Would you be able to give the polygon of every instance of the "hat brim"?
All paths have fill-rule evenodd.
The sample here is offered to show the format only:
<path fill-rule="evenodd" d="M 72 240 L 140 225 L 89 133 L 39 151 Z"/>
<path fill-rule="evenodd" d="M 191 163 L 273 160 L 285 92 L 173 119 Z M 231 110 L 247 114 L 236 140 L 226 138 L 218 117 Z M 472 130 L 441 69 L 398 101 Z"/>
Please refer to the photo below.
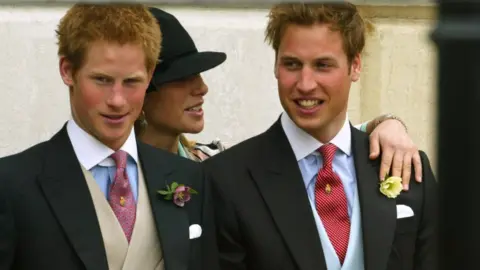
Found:
<path fill-rule="evenodd" d="M 152 81 L 157 87 L 163 84 L 181 79 L 197 74 L 207 71 L 223 63 L 226 59 L 226 54 L 222 52 L 216 52 L 206 51 L 204 52 L 197 52 L 177 59 L 171 63 L 169 65 L 166 69 L 157 68 L 153 75 Z M 160 62 L 159 67 L 163 64 Z"/>

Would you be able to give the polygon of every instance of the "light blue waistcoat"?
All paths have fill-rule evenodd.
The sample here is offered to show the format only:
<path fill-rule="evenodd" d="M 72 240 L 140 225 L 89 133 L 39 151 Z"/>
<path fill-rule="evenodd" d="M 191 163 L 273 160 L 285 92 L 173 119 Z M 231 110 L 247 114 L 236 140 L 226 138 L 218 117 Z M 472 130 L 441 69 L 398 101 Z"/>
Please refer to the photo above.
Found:
<path fill-rule="evenodd" d="M 317 224 L 320 224 L 317 227 L 320 237 L 322 247 L 324 254 L 327 267 L 328 270 L 364 270 L 363 238 L 362 237 L 361 211 L 357 188 L 355 192 L 355 196 L 351 219 L 351 225 L 349 243 L 345 260 L 343 266 L 340 265 L 339 259 L 330 241 L 322 222 L 318 215 L 314 205 L 311 204 L 312 210 L 315 214 L 314 215 Z"/>

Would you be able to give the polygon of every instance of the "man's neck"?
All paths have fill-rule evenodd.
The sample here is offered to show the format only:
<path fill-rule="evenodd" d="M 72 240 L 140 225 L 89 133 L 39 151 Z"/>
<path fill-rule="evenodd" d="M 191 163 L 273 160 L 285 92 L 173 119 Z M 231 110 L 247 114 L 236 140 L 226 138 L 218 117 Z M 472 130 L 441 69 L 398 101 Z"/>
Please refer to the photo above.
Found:
<path fill-rule="evenodd" d="M 170 152 L 176 154 L 178 153 L 178 149 L 179 135 L 175 135 L 164 132 L 161 132 L 155 129 L 150 126 L 147 126 L 144 131 L 139 135 L 139 139 L 143 142 L 157 148 L 165 150 Z"/>
<path fill-rule="evenodd" d="M 77 117 L 73 117 L 72 119 L 78 127 L 96 140 L 107 147 L 115 151 L 117 151 L 125 144 L 128 139 L 130 135 L 130 132 L 125 134 L 122 138 L 118 138 L 114 140 L 106 140 L 98 137 L 81 123 L 82 122 L 75 118 Z"/>
<path fill-rule="evenodd" d="M 306 130 L 306 132 L 316 139 L 320 142 L 325 144 L 326 143 L 330 142 L 340 131 L 345 123 L 346 117 L 346 113 L 344 114 L 340 114 L 328 124 L 320 130 L 311 132 Z"/>
<path fill-rule="evenodd" d="M 84 129 L 83 129 L 73 120 L 69 120 L 67 124 L 66 129 L 76 155 L 81 164 L 88 170 L 89 170 L 103 161 L 113 153 L 121 148 L 127 152 L 135 161 L 138 161 L 138 155 L 136 142 L 136 138 L 130 132 L 131 138 L 127 136 L 125 140 L 118 140 L 122 142 L 113 144 L 107 143 L 103 140 L 100 140 L 90 134 Z"/>

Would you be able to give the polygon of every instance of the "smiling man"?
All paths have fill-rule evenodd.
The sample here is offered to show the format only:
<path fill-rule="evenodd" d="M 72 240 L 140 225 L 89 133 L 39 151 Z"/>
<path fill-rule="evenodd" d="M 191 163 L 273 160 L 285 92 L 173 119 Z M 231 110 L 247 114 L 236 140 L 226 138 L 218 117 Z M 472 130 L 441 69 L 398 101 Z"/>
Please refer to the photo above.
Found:
<path fill-rule="evenodd" d="M 335 4 L 280 4 L 271 9 L 266 34 L 276 54 L 275 72 L 279 96 L 284 111 L 278 120 L 266 132 L 234 146 L 204 162 L 213 181 L 215 211 L 222 270 L 229 270 L 338 270 L 342 269 L 367 270 L 436 270 L 436 183 L 427 156 L 420 151 L 423 183 L 411 181 L 409 191 L 401 193 L 400 180 L 389 179 L 397 188 L 381 192 L 379 179 L 380 159 L 369 160 L 369 140 L 367 135 L 352 127 L 347 114 L 348 100 L 351 84 L 359 80 L 361 69 L 361 56 L 365 43 L 365 24 L 355 5 L 343 2 Z"/>
<path fill-rule="evenodd" d="M 212 222 L 209 206 L 205 203 L 209 195 L 200 166 L 196 163 L 136 141 L 132 125 L 142 109 L 145 94 L 160 52 L 161 34 L 158 23 L 146 7 L 139 5 L 105 5 L 77 4 L 72 7 L 61 20 L 57 30 L 60 75 L 68 88 L 72 117 L 59 132 L 48 141 L 36 145 L 20 153 L 0 159 L 0 269 L 50 270 L 59 269 L 118 270 L 122 269 L 185 270 L 217 269 L 218 265 Z M 185 185 L 162 198 L 158 191 L 179 184 Z M 188 187 L 193 188 L 198 194 L 190 196 Z"/>

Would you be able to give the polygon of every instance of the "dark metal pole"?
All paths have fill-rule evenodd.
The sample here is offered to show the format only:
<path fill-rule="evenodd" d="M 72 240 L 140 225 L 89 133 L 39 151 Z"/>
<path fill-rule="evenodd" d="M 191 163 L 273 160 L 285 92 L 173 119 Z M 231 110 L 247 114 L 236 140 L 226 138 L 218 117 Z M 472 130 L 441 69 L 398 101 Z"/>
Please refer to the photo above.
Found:
<path fill-rule="evenodd" d="M 480 0 L 439 0 L 439 19 L 437 27 L 434 31 L 432 37 L 438 48 L 438 134 L 437 138 L 438 162 L 437 177 L 440 189 L 439 220 L 440 260 L 439 265 L 441 270 L 480 269 L 480 256 L 478 252 L 480 248 Z"/>

